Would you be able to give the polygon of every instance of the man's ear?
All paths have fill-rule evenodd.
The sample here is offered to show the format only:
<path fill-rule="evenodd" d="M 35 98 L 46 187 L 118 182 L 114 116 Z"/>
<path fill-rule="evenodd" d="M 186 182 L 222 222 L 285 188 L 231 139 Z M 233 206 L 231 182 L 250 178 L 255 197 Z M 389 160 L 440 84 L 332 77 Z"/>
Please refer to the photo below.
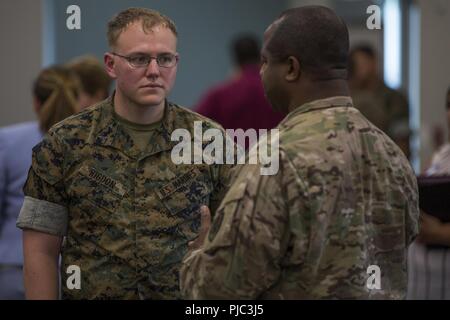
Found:
<path fill-rule="evenodd" d="M 115 66 L 115 63 L 113 55 L 110 53 L 105 53 L 104 55 L 104 59 L 105 69 L 107 73 L 111 78 L 116 79 L 117 77 L 114 66 Z"/>
<path fill-rule="evenodd" d="M 293 56 L 289 56 L 287 60 L 287 72 L 285 76 L 285 79 L 289 82 L 296 81 L 300 76 L 301 75 L 300 64 L 299 60 L 295 57 Z"/>

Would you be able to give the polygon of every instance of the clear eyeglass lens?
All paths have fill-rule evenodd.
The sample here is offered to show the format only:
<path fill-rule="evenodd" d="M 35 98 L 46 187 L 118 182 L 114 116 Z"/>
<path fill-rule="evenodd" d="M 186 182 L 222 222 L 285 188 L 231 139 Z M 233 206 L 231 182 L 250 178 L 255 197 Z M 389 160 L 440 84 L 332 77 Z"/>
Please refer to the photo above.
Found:
<path fill-rule="evenodd" d="M 129 57 L 129 63 L 135 67 L 144 67 L 148 66 L 153 58 L 149 56 L 145 55 L 138 55 L 140 56 L 135 56 Z M 157 62 L 158 65 L 162 67 L 170 67 L 174 66 L 176 62 L 176 58 L 175 55 L 169 54 L 163 54 L 165 55 L 161 55 L 156 58 Z"/>

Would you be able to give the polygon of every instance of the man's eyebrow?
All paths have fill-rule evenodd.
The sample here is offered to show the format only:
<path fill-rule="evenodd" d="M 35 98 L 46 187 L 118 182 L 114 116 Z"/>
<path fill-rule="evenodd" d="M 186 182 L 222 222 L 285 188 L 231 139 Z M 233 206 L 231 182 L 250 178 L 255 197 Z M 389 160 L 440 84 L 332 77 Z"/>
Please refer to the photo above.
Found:
<path fill-rule="evenodd" d="M 139 51 L 134 51 L 136 52 L 131 52 L 126 55 L 143 55 L 150 56 L 151 54 L 145 52 Z M 175 54 L 177 53 L 173 53 L 168 51 L 163 51 L 165 52 L 161 52 L 156 55 L 160 55 L 171 54 Z"/>

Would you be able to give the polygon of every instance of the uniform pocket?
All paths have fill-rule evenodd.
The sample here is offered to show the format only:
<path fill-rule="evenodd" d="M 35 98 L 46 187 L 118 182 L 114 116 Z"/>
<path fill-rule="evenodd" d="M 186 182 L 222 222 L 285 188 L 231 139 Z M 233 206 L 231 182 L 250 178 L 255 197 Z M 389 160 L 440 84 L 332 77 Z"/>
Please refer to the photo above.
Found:
<path fill-rule="evenodd" d="M 372 226 L 371 235 L 371 239 L 372 243 L 377 250 L 378 251 L 384 252 L 396 250 L 402 250 L 406 247 L 405 240 L 405 215 L 404 211 L 396 208 L 386 208 L 382 206 L 375 206 L 372 208 L 371 217 Z"/>
<path fill-rule="evenodd" d="M 71 203 L 69 215 L 70 219 L 69 223 L 76 232 L 88 238 L 97 238 L 102 235 L 110 223 L 111 217 L 119 209 L 122 198 L 125 193 L 122 185 L 117 186 L 118 183 L 97 169 L 85 167 L 82 167 L 75 175 L 70 184 L 70 193 Z"/>
<path fill-rule="evenodd" d="M 168 212 L 169 216 L 174 217 L 179 217 L 185 219 L 194 218 L 199 215 L 199 209 L 201 205 L 209 205 L 209 200 L 212 189 L 212 184 L 210 180 L 196 168 L 193 169 L 170 182 L 156 191 L 159 198 Z"/>

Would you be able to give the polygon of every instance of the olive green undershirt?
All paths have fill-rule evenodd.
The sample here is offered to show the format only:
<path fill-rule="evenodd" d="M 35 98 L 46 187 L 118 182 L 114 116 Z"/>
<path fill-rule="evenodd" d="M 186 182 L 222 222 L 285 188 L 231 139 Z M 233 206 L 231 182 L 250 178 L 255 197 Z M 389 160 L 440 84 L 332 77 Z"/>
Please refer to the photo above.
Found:
<path fill-rule="evenodd" d="M 155 132 L 161 127 L 162 123 L 162 119 L 154 123 L 148 124 L 140 124 L 132 122 L 120 116 L 114 111 L 114 117 L 122 126 L 132 139 L 141 152 L 145 152 L 147 149 L 149 143 L 151 143 L 152 137 Z"/>

